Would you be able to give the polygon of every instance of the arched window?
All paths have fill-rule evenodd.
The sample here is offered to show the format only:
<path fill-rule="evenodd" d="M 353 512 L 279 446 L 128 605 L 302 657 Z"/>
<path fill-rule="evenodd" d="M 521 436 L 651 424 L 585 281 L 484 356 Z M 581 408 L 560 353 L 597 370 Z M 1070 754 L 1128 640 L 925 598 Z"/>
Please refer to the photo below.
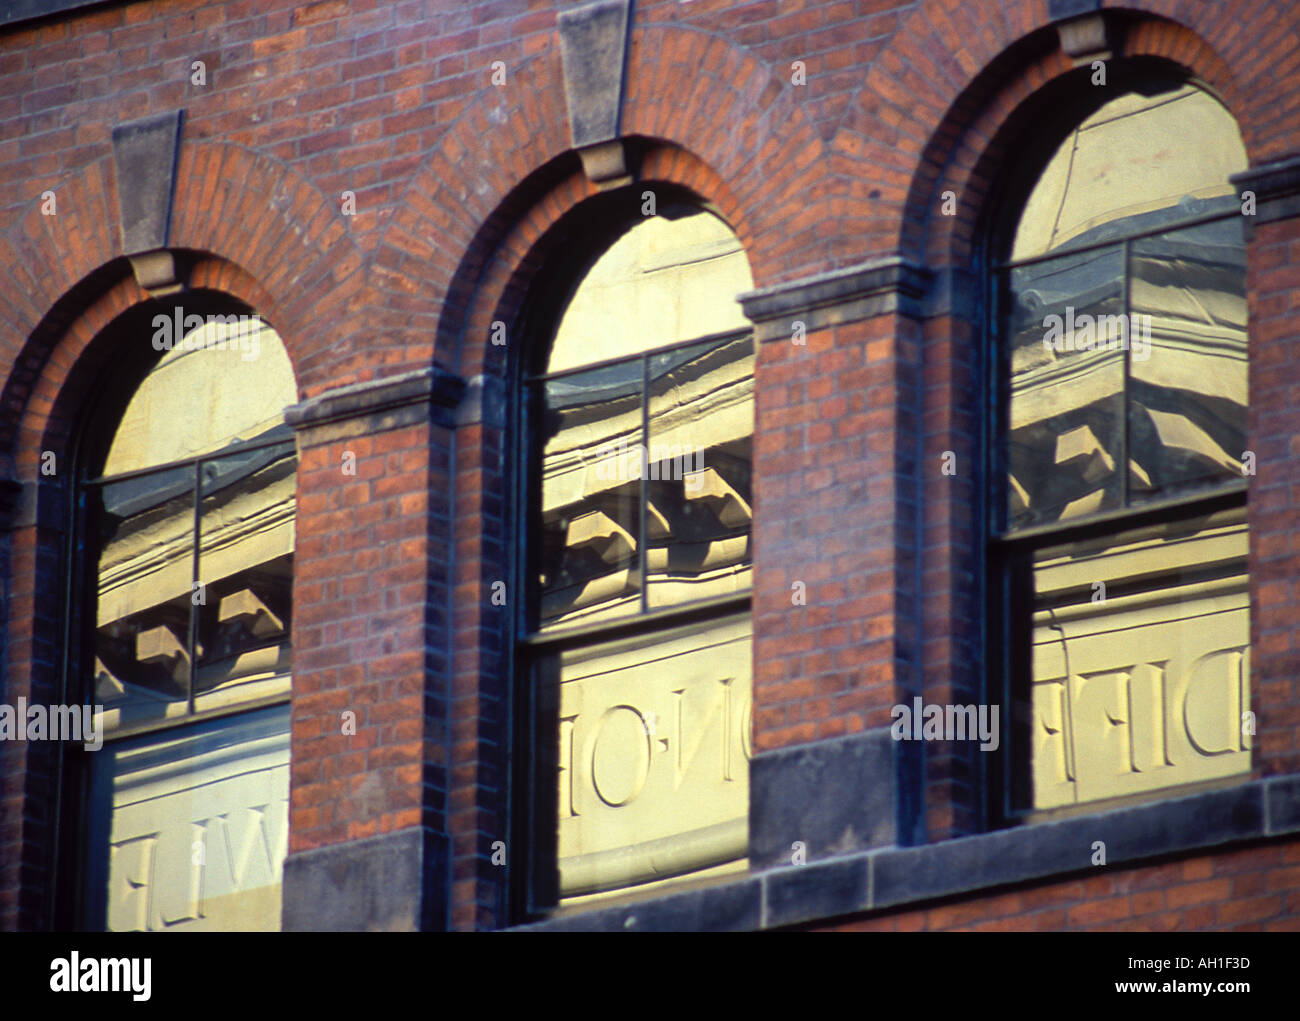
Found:
<path fill-rule="evenodd" d="M 81 883 L 75 908 L 80 926 L 110 930 L 279 929 L 282 862 L 287 851 L 291 593 L 293 572 L 296 452 L 282 413 L 296 398 L 294 376 L 282 342 L 261 318 L 195 298 L 135 316 L 122 357 L 104 380 L 99 411 L 89 419 L 78 470 L 79 543 L 86 582 L 73 595 L 84 631 L 69 681 L 102 711 L 99 749 L 89 747 L 70 775 L 82 789 L 73 860 Z M 161 352 L 134 389 L 129 365 L 144 352 Z"/>
<path fill-rule="evenodd" d="M 1074 128 L 1057 144 L 1046 147 L 1012 198 L 1013 211 L 992 253 L 997 350 L 994 434 L 999 438 L 990 468 L 991 661 L 1013 711 L 1001 808 L 1007 816 L 1235 777 L 1250 770 L 1246 483 L 1254 457 L 1247 449 L 1247 326 L 1242 215 L 1228 176 L 1248 165 L 1235 120 L 1213 96 L 1184 79 L 1117 68 L 1109 88 L 1088 88 Z"/>
<path fill-rule="evenodd" d="M 669 880 L 743 868 L 746 859 L 750 738 L 751 443 L 753 430 L 753 339 L 735 297 L 752 286 L 746 258 L 734 234 L 711 212 L 661 196 L 656 216 L 606 203 L 592 222 L 606 237 L 576 274 L 571 266 L 532 289 L 537 302 L 551 302 L 533 365 L 523 367 L 522 492 L 527 493 L 526 611 L 520 623 L 519 668 L 528 715 L 523 739 L 532 747 L 531 857 L 528 914 Z"/>

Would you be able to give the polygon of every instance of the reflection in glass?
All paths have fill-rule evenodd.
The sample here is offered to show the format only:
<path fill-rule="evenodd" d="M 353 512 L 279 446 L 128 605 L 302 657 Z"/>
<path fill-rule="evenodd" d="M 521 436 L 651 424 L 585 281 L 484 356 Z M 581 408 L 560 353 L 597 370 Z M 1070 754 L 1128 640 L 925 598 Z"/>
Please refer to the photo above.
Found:
<path fill-rule="evenodd" d="M 736 296 L 753 288 L 746 257 L 737 238 L 719 218 L 698 208 L 663 203 L 657 215 L 642 218 L 602 254 L 588 270 L 565 311 L 550 350 L 547 371 L 553 373 L 597 362 L 619 359 L 704 336 L 749 328 Z"/>
<path fill-rule="evenodd" d="M 93 698 L 111 712 L 113 721 L 128 724 L 183 714 L 189 697 L 191 661 L 189 645 L 190 612 L 193 575 L 193 467 L 185 466 L 101 486 L 89 492 L 92 503 L 98 504 L 99 537 L 97 611 Z"/>
<path fill-rule="evenodd" d="M 543 438 L 539 555 L 540 628 L 596 621 L 639 613 L 648 608 L 740 591 L 748 587 L 753 348 L 736 295 L 752 286 L 745 257 L 735 236 L 716 216 L 687 206 L 665 204 L 659 215 L 638 221 L 591 264 L 565 310 L 549 353 L 545 377 L 534 384 Z"/>
<path fill-rule="evenodd" d="M 1004 297 L 1009 383 L 1006 526 L 1011 529 L 1056 522 L 1238 479 L 1245 436 L 1246 392 L 1243 230 L 1228 175 L 1245 167 L 1245 155 L 1234 120 L 1215 99 L 1190 85 L 1182 85 L 1147 96 L 1134 92 L 1106 102 L 1065 141 L 1044 171 L 1025 205 L 1014 242 L 1013 260 L 1036 259 L 1007 270 Z M 1217 215 L 1222 219 L 1156 235 L 1162 224 Z"/>
<path fill-rule="evenodd" d="M 1106 102 L 1064 140 L 1038 180 L 1024 208 L 1013 244 L 1012 260 L 1032 258 L 1060 248 L 1102 241 L 1169 222 L 1232 207 L 1235 200 L 1229 176 L 1247 166 L 1244 148 L 1234 118 L 1213 97 L 1189 84 L 1148 96 L 1133 91 Z"/>
<path fill-rule="evenodd" d="M 1034 558 L 1032 705 L 1032 807 L 1042 809 L 1138 793 L 1172 785 L 1216 779 L 1250 772 L 1251 737 L 1241 715 L 1249 710 L 1249 599 L 1247 569 L 1248 537 L 1244 507 L 1193 522 L 1179 522 L 1037 551 Z M 1097 599 L 1098 580 L 1105 584 L 1105 599 Z"/>
<path fill-rule="evenodd" d="M 1062 520 L 1120 506 L 1124 498 L 1119 469 L 1123 454 L 1124 353 L 1121 332 L 1124 307 L 1123 248 L 1113 247 L 1019 267 L 1009 272 L 1008 356 L 1010 361 L 1008 523 L 1011 528 Z"/>
<path fill-rule="evenodd" d="M 545 374 L 528 382 L 535 451 L 540 450 L 540 514 L 534 511 L 536 601 L 530 605 L 538 629 L 626 620 L 655 609 L 745 592 L 750 587 L 754 346 L 736 296 L 752 287 L 745 255 L 732 232 L 713 215 L 664 203 L 658 215 L 639 221 L 591 264 L 566 309 L 550 350 Z M 570 906 L 678 880 L 744 870 L 748 839 L 748 772 L 751 684 L 749 616 L 728 605 L 726 617 L 668 625 L 646 619 L 634 637 L 612 642 L 602 628 L 554 653 L 523 650 L 530 661 L 538 790 L 531 807 L 536 833 L 555 832 L 557 841 L 531 857 L 535 896 L 547 906 Z"/>
<path fill-rule="evenodd" d="M 92 816 L 86 879 L 88 888 L 107 891 L 86 922 L 90 928 L 112 931 L 279 931 L 281 922 L 282 870 L 288 843 L 290 733 L 287 703 L 261 710 L 140 735 L 107 744 L 91 759 Z"/>
<path fill-rule="evenodd" d="M 1133 241 L 1131 260 L 1130 304 L 1140 324 L 1149 332 L 1149 354 L 1135 345 L 1131 362 L 1130 407 L 1130 451 L 1134 500 L 1167 495 L 1186 489 L 1242 478 L 1241 456 L 1245 445 L 1247 401 L 1247 311 L 1245 291 L 1245 254 L 1240 217 Z"/>
<path fill-rule="evenodd" d="M 542 383 L 544 442 L 542 476 L 541 555 L 540 572 L 541 624 L 608 618 L 638 612 L 640 605 L 639 552 L 640 532 L 640 459 L 643 361 L 635 359 L 613 365 L 559 377 Z"/>
<path fill-rule="evenodd" d="M 283 412 L 296 393 L 287 355 L 275 332 L 257 317 L 233 318 L 198 325 L 162 356 L 134 393 L 109 446 L 104 478 L 89 488 L 92 518 L 100 522 L 95 679 L 96 698 L 105 706 L 105 731 L 288 690 L 288 642 L 296 457 Z M 196 535 L 195 483 L 202 475 L 201 542 Z M 278 441 L 276 445 L 222 457 L 221 449 Z M 271 683 L 246 684 L 233 696 L 229 686 L 238 679 Z"/>
<path fill-rule="evenodd" d="M 558 716 L 546 725 L 558 727 L 559 787 L 557 804 L 559 893 L 566 903 L 689 875 L 699 876 L 743 869 L 748 845 L 748 786 L 751 746 L 751 624 L 747 615 L 561 652 Z"/>
<path fill-rule="evenodd" d="M 136 390 L 113 436 L 102 477 L 86 486 L 88 518 L 98 528 L 94 700 L 103 707 L 103 734 L 110 739 L 92 759 L 89 843 L 83 919 L 89 927 L 112 930 L 276 930 L 280 926 L 282 869 L 288 836 L 289 713 L 287 704 L 135 734 L 135 727 L 288 693 L 296 465 L 295 445 L 282 413 L 297 395 L 287 356 L 275 333 L 255 316 L 200 324 L 167 352 Z"/>
<path fill-rule="evenodd" d="M 294 536 L 294 495 L 296 456 L 292 443 L 203 462 L 200 467 L 202 494 L 199 572 L 204 585 L 204 600 L 196 609 L 198 624 L 196 709 L 213 708 L 230 702 L 288 690 L 290 617 Z"/>
<path fill-rule="evenodd" d="M 1066 138 L 1036 183 L 1021 215 L 1000 292 L 1006 366 L 1006 530 L 1082 522 L 1087 516 L 1241 480 L 1247 409 L 1245 262 L 1241 216 L 1229 177 L 1247 165 L 1236 123 L 1216 99 L 1181 83 L 1146 96 L 1135 91 L 1108 101 Z M 1029 673 L 1014 720 L 1009 804 L 1015 809 L 1049 810 L 1249 774 L 1251 740 L 1241 715 L 1249 710 L 1248 532 L 1244 506 L 1209 514 L 1173 505 L 1161 523 L 1140 528 L 1117 516 L 1105 526 L 1025 534 L 999 551 L 1010 609 L 1005 632 L 1012 669 Z"/>
<path fill-rule="evenodd" d="M 238 320 L 232 324 L 211 322 L 190 331 L 174 346 L 165 352 L 135 392 L 116 430 L 102 475 L 111 476 L 210 453 L 236 442 L 253 440 L 283 422 L 283 410 L 296 401 L 296 388 L 290 362 L 281 341 L 271 327 L 255 315 Z"/>
<path fill-rule="evenodd" d="M 682 348 L 650 357 L 647 532 L 648 603 L 652 608 L 743 590 L 750 585 L 751 480 L 753 416 L 753 338 L 747 335 Z"/>

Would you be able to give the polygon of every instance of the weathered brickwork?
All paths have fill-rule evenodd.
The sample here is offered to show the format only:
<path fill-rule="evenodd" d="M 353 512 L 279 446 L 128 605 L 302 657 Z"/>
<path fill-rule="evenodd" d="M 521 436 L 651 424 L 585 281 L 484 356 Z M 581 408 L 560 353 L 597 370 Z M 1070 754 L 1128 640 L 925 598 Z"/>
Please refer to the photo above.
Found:
<path fill-rule="evenodd" d="M 304 407 L 344 387 L 436 373 L 417 415 L 329 415 L 298 424 L 290 846 L 293 855 L 418 828 L 425 835 L 423 925 L 464 930 L 512 925 L 508 872 L 490 859 L 511 825 L 510 621 L 489 593 L 509 573 L 520 527 L 512 518 L 511 346 L 490 343 L 493 322 L 505 323 L 514 343 L 533 280 L 549 261 L 577 256 L 564 225 L 598 190 L 573 150 L 554 0 L 230 0 L 100 3 L 0 27 L 0 482 L 11 509 L 0 541 L 2 697 L 51 700 L 58 692 L 65 624 L 67 483 L 40 475 L 43 451 L 70 463 L 85 406 L 130 310 L 147 300 L 123 247 L 112 132 L 117 125 L 183 109 L 167 248 L 181 256 L 189 289 L 228 296 L 266 317 L 285 342 Z M 633 6 L 619 124 L 638 187 L 676 186 L 716 210 L 742 242 L 759 292 L 894 259 L 911 282 L 838 317 L 775 316 L 758 327 L 754 450 L 753 745 L 756 756 L 887 727 L 896 702 L 979 702 L 983 683 L 981 421 L 985 412 L 982 242 L 1001 173 L 1049 110 L 1037 98 L 1074 70 L 1047 1 L 640 0 Z M 1300 357 L 1300 214 L 1257 224 L 1248 247 L 1250 443 L 1259 461 L 1249 492 L 1254 780 L 1300 772 L 1300 406 L 1292 376 Z M 1281 838 L 851 919 L 837 928 L 1300 928 L 1300 844 Z M 1300 8 L 1284 0 L 1104 2 L 1115 57 L 1169 62 L 1214 91 L 1237 119 L 1252 168 L 1300 157 Z M 47 925 L 54 753 L 17 742 L 0 747 L 0 928 Z M 917 758 L 921 792 L 904 844 L 979 834 L 987 825 L 980 756 L 958 747 Z M 355 736 L 342 737 L 331 721 L 346 707 L 359 709 Z M 788 342 L 794 318 L 809 319 L 805 344 Z M 949 451 L 960 468 L 952 478 L 937 471 Z M 791 605 L 793 583 L 805 583 L 806 605 Z"/>

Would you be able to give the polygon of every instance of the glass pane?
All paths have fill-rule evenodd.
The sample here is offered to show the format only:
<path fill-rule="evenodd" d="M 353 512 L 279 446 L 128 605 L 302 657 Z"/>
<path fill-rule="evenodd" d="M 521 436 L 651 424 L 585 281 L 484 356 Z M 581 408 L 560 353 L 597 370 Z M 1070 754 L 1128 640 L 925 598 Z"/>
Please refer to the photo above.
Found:
<path fill-rule="evenodd" d="M 92 520 L 98 520 L 97 594 L 93 701 L 105 707 L 105 730 L 184 714 L 187 707 L 191 662 L 189 633 L 193 586 L 194 468 L 190 465 L 91 488 L 88 492 Z"/>
<path fill-rule="evenodd" d="M 296 388 L 290 362 L 278 335 L 257 316 L 199 316 L 178 305 L 154 318 L 153 348 L 166 352 L 134 393 L 116 433 L 102 474 L 113 475 L 197 456 L 262 434 L 283 421 L 283 409 L 297 401 Z"/>
<path fill-rule="evenodd" d="M 542 402 L 543 453 L 540 575 L 541 627 L 606 619 L 640 611 L 639 553 L 642 410 L 642 360 L 633 360 L 540 383 Z"/>
<path fill-rule="evenodd" d="M 1131 500 L 1139 500 L 1243 478 L 1241 460 L 1245 444 L 1247 407 L 1247 307 L 1245 289 L 1245 252 L 1240 215 L 1231 219 L 1136 241 L 1132 245 L 1130 296 L 1135 342 L 1132 346 L 1130 398 L 1130 448 Z"/>
<path fill-rule="evenodd" d="M 201 466 L 202 508 L 199 561 L 198 660 L 195 707 L 198 711 L 289 691 L 292 570 L 293 565 L 296 455 L 292 443 L 203 462 Z"/>
<path fill-rule="evenodd" d="M 549 373 L 626 356 L 712 334 L 748 328 L 736 296 L 753 288 L 748 263 L 738 239 L 721 220 L 709 213 L 687 206 L 665 205 L 630 228 L 589 269 L 567 307 L 550 352 Z"/>
<path fill-rule="evenodd" d="M 559 714 L 545 725 L 558 728 L 558 871 L 561 902 L 574 904 L 601 895 L 681 877 L 717 874 L 744 869 L 748 843 L 748 785 L 751 748 L 751 630 L 748 615 L 560 654 Z"/>
<path fill-rule="evenodd" d="M 1177 523 L 1039 551 L 1034 566 L 1032 737 L 1033 808 L 1050 808 L 1250 773 L 1251 737 L 1241 715 L 1249 710 L 1249 598 L 1247 572 L 1248 535 L 1243 509 L 1192 522 Z"/>
<path fill-rule="evenodd" d="M 1124 356 L 1122 334 L 1123 294 L 1123 249 L 1114 247 L 1037 263 L 1009 271 L 1006 315 L 1010 377 L 1007 519 L 1010 528 L 1053 522 L 1121 506 L 1123 482 L 1117 469 L 1123 451 Z"/>
<path fill-rule="evenodd" d="M 751 474 L 753 421 L 753 340 L 749 335 L 721 342 L 713 341 L 654 356 L 650 360 L 647 537 L 648 603 L 652 608 L 745 590 L 750 586 Z"/>
<path fill-rule="evenodd" d="M 92 805 L 99 809 L 91 823 L 87 884 L 91 904 L 88 928 L 115 931 L 277 931 L 280 927 L 282 872 L 288 843 L 289 749 L 289 705 L 284 705 L 107 744 L 92 757 Z"/>
<path fill-rule="evenodd" d="M 1162 222 L 1198 215 L 1219 204 L 1236 202 L 1228 176 L 1247 167 L 1245 150 L 1234 119 L 1212 96 L 1188 84 L 1149 97 L 1133 91 L 1105 103 L 1064 140 L 1040 177 L 1026 203 L 1014 240 L 1012 259 L 1030 258 L 1066 246 L 1102 241 L 1149 228 Z"/>

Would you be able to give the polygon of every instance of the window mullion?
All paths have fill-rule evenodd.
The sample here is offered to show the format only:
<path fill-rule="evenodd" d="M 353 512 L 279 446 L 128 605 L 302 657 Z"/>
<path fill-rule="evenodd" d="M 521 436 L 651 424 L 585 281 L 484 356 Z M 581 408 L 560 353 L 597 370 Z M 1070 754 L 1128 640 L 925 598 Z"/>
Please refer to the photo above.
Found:
<path fill-rule="evenodd" d="M 649 421 L 650 359 L 648 354 L 642 354 L 641 437 L 643 457 L 640 461 L 642 467 L 639 485 L 639 536 L 638 540 L 639 560 L 640 606 L 643 614 L 648 611 L 648 556 L 647 543 L 649 450 Z"/>
<path fill-rule="evenodd" d="M 1130 310 L 1131 238 L 1125 238 L 1123 245 L 1122 296 L 1122 312 L 1128 325 L 1125 335 L 1127 339 L 1123 347 L 1123 358 L 1122 405 L 1123 427 L 1121 431 L 1121 507 L 1127 508 L 1129 504 L 1129 460 L 1130 438 L 1129 379 L 1131 368 L 1131 360 L 1130 356 L 1132 328 L 1132 320 L 1128 318 Z"/>
<path fill-rule="evenodd" d="M 199 563 L 201 526 L 202 476 L 203 460 L 195 460 L 194 493 L 194 523 L 192 537 L 192 579 L 189 622 L 188 650 L 189 658 L 188 711 L 189 715 L 194 715 L 196 711 L 195 699 L 197 676 L 198 604 L 195 597 L 200 583 L 200 567 Z"/>

